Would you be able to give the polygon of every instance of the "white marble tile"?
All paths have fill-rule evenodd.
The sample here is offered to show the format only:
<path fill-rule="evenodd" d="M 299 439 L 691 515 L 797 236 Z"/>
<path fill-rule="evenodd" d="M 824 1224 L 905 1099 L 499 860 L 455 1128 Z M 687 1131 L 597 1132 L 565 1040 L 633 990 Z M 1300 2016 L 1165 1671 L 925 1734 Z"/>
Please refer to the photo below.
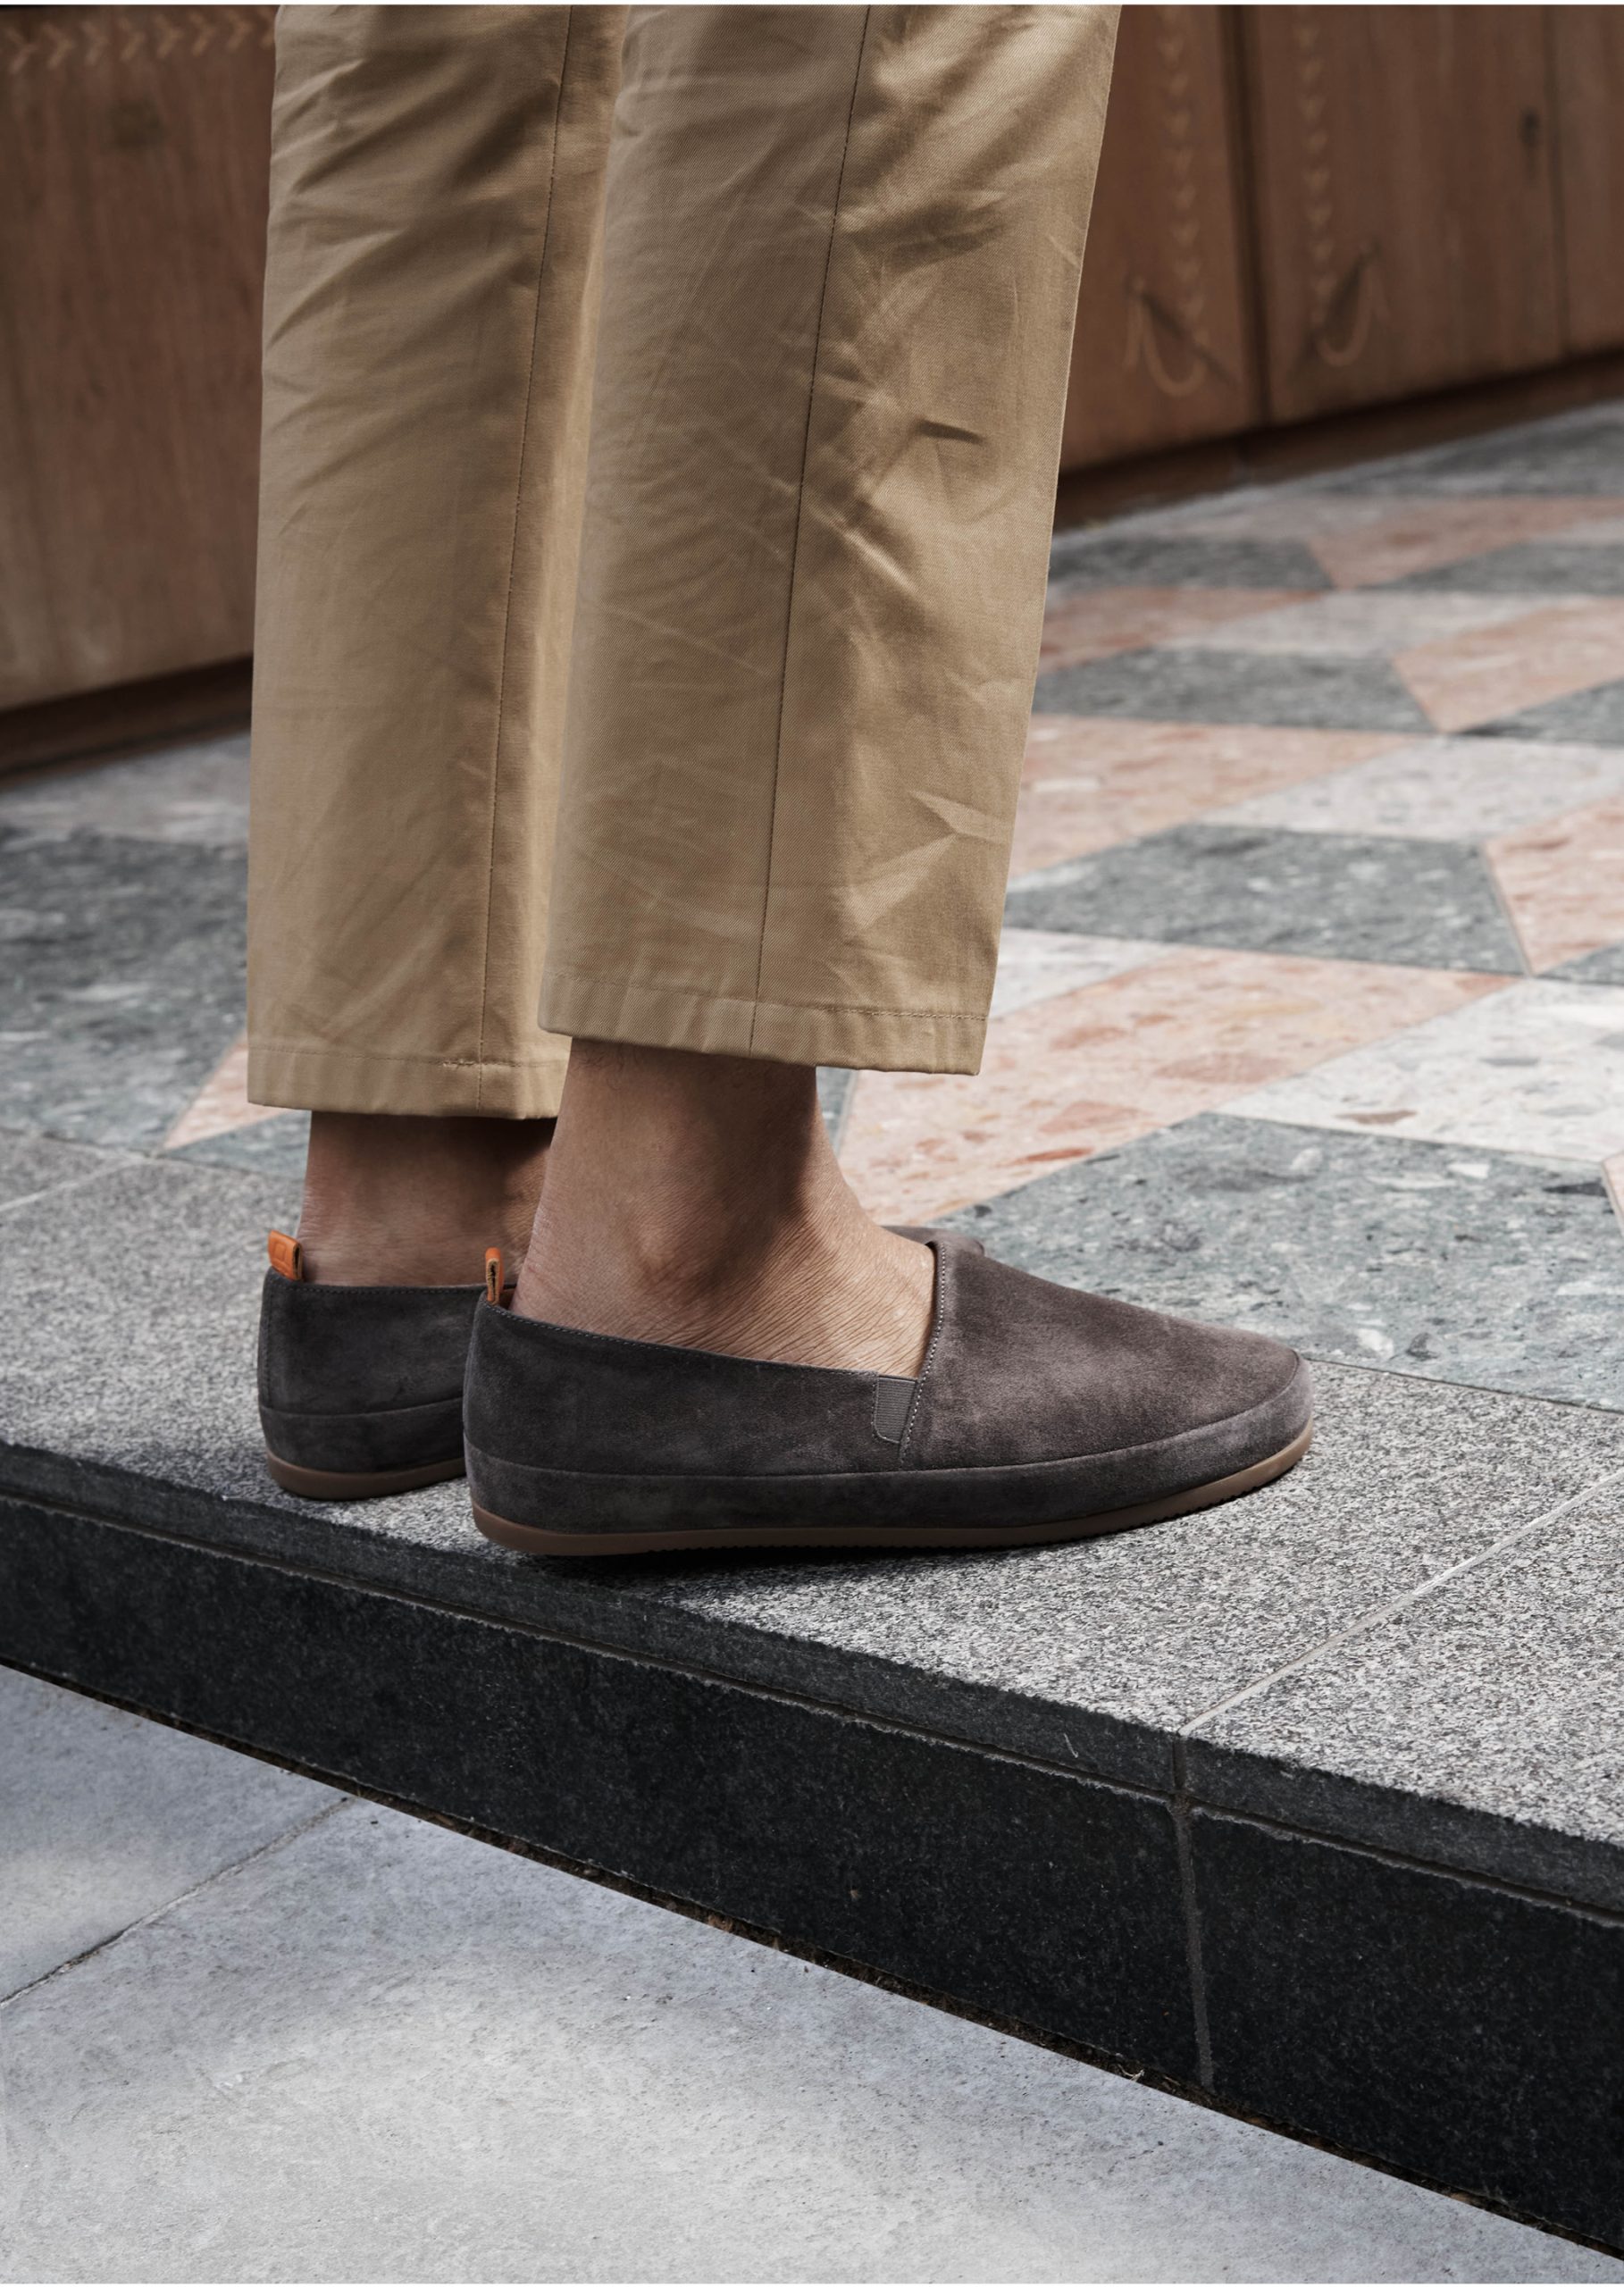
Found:
<path fill-rule="evenodd" d="M 1226 1112 L 1324 1128 L 1427 1139 L 1597 1164 L 1624 1151 L 1624 989 L 1529 980 L 1225 1103 Z"/>
<path fill-rule="evenodd" d="M 996 982 L 989 1018 L 996 1020 L 1024 1008 L 1098 983 L 1165 956 L 1171 949 L 1160 943 L 1074 934 L 1068 932 L 1007 928 L 1000 940 Z"/>
<path fill-rule="evenodd" d="M 1613 748 L 1466 737 L 1438 737 L 1403 747 L 1337 772 L 1277 790 L 1210 813 L 1210 822 L 1351 834 L 1473 841 L 1511 831 L 1624 791 L 1624 750 Z"/>
<path fill-rule="evenodd" d="M 79 830 L 150 841 L 230 848 L 247 843 L 248 812 L 248 740 L 246 734 L 27 780 L 12 788 L 0 788 L 0 827 L 42 840 L 55 840 Z"/>
<path fill-rule="evenodd" d="M 1386 593 L 1353 591 L 1332 593 L 1210 626 L 1173 638 L 1164 648 L 1241 649 L 1262 652 L 1384 657 L 1429 641 L 1444 640 L 1522 617 L 1548 601 L 1548 598 L 1467 594 Z"/>

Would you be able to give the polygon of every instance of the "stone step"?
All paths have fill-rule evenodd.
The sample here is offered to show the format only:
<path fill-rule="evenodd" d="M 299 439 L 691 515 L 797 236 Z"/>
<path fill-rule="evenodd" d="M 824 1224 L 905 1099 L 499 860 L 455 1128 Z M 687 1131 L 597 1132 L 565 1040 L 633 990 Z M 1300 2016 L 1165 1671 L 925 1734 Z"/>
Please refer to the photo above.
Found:
<path fill-rule="evenodd" d="M 1624 1416 L 1341 1366 L 1322 1368 L 1319 1443 L 1291 1478 L 1225 1510 L 1091 1545 L 991 1554 L 551 1563 L 500 1552 L 472 1531 L 460 1484 L 362 1506 L 299 1504 L 263 1472 L 250 1377 L 264 1229 L 296 1210 L 280 1179 L 30 1139 L 0 1146 L 0 1660 L 212 1734 L 317 1775 L 577 1863 L 1541 2223 L 1624 2246 Z"/>

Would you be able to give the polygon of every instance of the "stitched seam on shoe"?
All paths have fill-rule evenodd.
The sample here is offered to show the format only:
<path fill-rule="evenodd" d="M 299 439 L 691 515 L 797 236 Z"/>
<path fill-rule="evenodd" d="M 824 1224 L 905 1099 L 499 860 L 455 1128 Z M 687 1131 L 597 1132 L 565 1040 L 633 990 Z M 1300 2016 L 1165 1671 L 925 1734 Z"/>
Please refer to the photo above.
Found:
<path fill-rule="evenodd" d="M 907 1465 L 909 1460 L 909 1445 L 925 1393 L 927 1381 L 935 1362 L 947 1319 L 950 1276 L 948 1252 L 938 1245 L 931 1245 L 935 1275 L 934 1317 L 929 1343 L 916 1381 L 915 1389 L 898 1447 L 898 1467 Z"/>
<path fill-rule="evenodd" d="M 567 13 L 552 123 L 546 209 L 536 273 L 531 348 L 514 494 L 513 526 L 504 609 L 503 631 L 491 760 L 491 784 L 479 1024 L 474 1065 L 482 1067 L 490 989 L 494 875 L 499 801 L 501 746 L 513 621 L 513 598 L 540 323 L 542 292 L 546 275 L 556 189 L 558 143 L 573 18 L 573 8 Z M 482 1083 L 475 1091 L 475 1110 L 482 1107 Z"/>
<path fill-rule="evenodd" d="M 794 530 L 792 538 L 779 689 L 768 840 L 751 1021 L 747 1052 L 754 1049 L 765 959 L 775 847 L 787 688 L 799 545 L 827 297 L 851 137 L 873 10 L 865 8 L 840 163 L 833 201 L 827 247 L 814 338 Z"/>

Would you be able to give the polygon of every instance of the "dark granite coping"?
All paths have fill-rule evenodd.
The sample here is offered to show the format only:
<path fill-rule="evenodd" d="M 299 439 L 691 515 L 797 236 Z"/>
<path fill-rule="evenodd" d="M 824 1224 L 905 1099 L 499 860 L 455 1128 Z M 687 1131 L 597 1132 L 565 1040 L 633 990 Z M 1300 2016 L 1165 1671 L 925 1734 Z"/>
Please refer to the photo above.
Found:
<path fill-rule="evenodd" d="M 64 1511 L 550 1638 L 663 1663 L 1169 1799 L 1184 1795 L 1617 1911 L 1624 1901 L 1624 1598 L 1606 1592 L 1612 1550 L 1624 1547 L 1624 1414 L 1347 1366 L 1320 1366 L 1320 1437 L 1302 1467 L 1246 1501 L 1146 1531 L 1056 1548 L 971 1554 L 550 1563 L 497 1549 L 473 1532 L 462 1484 L 346 1508 L 296 1502 L 266 1479 L 254 1419 L 250 1364 L 264 1230 L 292 1211 L 289 1186 L 260 1174 L 60 1147 L 55 1206 L 31 1153 L 12 1169 L 19 1211 L 0 1217 L 0 1490 Z"/>

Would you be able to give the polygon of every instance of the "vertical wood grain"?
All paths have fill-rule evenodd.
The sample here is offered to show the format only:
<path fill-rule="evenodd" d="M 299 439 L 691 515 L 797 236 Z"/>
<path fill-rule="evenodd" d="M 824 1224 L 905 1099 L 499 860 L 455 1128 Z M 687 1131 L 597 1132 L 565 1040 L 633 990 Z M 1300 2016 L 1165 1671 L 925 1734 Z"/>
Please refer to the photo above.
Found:
<path fill-rule="evenodd" d="M 0 23 L 0 705 L 15 706 L 243 655 L 251 647 L 261 280 L 268 173 L 272 9 L 231 5 L 205 8 L 46 7 L 6 11 Z"/>

